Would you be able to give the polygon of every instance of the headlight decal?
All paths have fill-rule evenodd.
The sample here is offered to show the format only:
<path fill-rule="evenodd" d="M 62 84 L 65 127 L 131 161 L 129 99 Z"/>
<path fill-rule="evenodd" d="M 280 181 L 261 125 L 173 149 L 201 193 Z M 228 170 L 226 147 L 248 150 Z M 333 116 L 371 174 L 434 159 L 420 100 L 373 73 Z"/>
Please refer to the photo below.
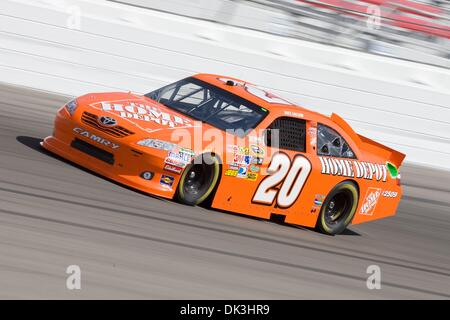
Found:
<path fill-rule="evenodd" d="M 178 145 L 173 143 L 156 139 L 145 139 L 137 142 L 138 145 L 152 148 L 160 150 L 172 151 L 178 147 Z"/>
<path fill-rule="evenodd" d="M 73 115 L 78 106 L 77 101 L 76 99 L 69 101 L 65 106 L 66 110 L 68 111 L 71 116 Z"/>

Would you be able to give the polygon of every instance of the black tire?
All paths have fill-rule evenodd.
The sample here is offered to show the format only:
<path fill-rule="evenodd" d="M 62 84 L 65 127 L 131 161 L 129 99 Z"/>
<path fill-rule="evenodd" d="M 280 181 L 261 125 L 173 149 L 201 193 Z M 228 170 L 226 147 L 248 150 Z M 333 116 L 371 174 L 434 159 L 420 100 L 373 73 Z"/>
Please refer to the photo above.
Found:
<path fill-rule="evenodd" d="M 352 181 L 344 181 L 335 186 L 327 196 L 322 205 L 317 222 L 316 228 L 323 233 L 330 235 L 335 235 L 343 232 L 348 225 L 349 225 L 353 218 L 357 208 L 359 198 L 357 186 Z"/>
<path fill-rule="evenodd" d="M 197 158 L 190 164 L 186 167 L 182 174 L 177 188 L 176 199 L 180 202 L 189 205 L 199 205 L 205 202 L 213 192 L 219 180 L 220 170 L 220 165 L 218 159 L 214 155 L 208 154 L 204 154 Z"/>

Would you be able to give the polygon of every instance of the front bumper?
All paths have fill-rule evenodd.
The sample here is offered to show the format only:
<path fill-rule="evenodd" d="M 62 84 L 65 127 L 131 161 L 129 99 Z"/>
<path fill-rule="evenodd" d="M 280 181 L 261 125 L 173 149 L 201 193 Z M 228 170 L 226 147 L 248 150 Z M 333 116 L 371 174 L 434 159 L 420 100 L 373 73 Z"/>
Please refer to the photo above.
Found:
<path fill-rule="evenodd" d="M 53 135 L 45 138 L 42 144 L 43 148 L 66 159 L 103 176 L 125 185 L 156 196 L 167 198 L 173 198 L 179 179 L 179 175 L 163 170 L 165 157 L 164 151 L 149 149 L 145 151 L 132 143 L 130 138 L 115 138 L 81 121 L 80 115 L 70 116 L 65 109 L 61 108 L 56 115 Z M 154 174 L 152 179 L 147 180 L 142 177 L 142 172 L 150 172 Z M 166 178 L 165 183 L 161 182 L 164 175 Z M 90 133 L 82 136 L 80 132 Z M 112 145 L 117 146 L 113 150 Z M 167 180 L 167 176 L 173 178 Z M 93 136 L 99 139 L 92 139 Z M 105 141 L 111 144 L 104 143 Z"/>

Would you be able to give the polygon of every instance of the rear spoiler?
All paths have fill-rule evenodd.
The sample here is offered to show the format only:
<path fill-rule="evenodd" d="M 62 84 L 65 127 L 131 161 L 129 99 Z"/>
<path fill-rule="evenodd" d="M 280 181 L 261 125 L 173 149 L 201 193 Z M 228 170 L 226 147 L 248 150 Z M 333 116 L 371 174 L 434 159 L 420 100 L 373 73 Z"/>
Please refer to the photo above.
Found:
<path fill-rule="evenodd" d="M 400 167 L 406 155 L 377 142 L 356 133 L 350 126 L 346 121 L 339 116 L 337 114 L 333 113 L 330 118 L 334 122 L 342 128 L 358 146 L 361 150 L 367 152 L 375 154 L 380 156 L 396 166 L 398 168 Z"/>
<path fill-rule="evenodd" d="M 386 146 L 361 135 L 358 135 L 362 143 L 362 149 L 368 152 L 379 155 L 384 158 L 389 162 L 393 164 L 398 168 L 400 167 L 406 155 L 393 149 Z"/>

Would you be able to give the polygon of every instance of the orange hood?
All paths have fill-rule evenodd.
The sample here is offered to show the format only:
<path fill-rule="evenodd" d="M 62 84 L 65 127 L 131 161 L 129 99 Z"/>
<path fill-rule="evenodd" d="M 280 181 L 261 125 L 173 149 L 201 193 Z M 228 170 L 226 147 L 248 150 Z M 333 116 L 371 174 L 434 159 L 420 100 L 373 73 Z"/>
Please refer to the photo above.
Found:
<path fill-rule="evenodd" d="M 122 120 L 119 121 L 127 127 L 133 126 L 150 133 L 159 131 L 164 129 L 189 128 L 195 125 L 195 120 L 180 113 L 144 96 L 137 95 L 130 93 L 113 92 L 115 93 L 102 93 L 88 94 L 78 98 L 78 103 L 81 107 L 94 109 L 102 112 L 106 115 L 117 116 Z"/>

